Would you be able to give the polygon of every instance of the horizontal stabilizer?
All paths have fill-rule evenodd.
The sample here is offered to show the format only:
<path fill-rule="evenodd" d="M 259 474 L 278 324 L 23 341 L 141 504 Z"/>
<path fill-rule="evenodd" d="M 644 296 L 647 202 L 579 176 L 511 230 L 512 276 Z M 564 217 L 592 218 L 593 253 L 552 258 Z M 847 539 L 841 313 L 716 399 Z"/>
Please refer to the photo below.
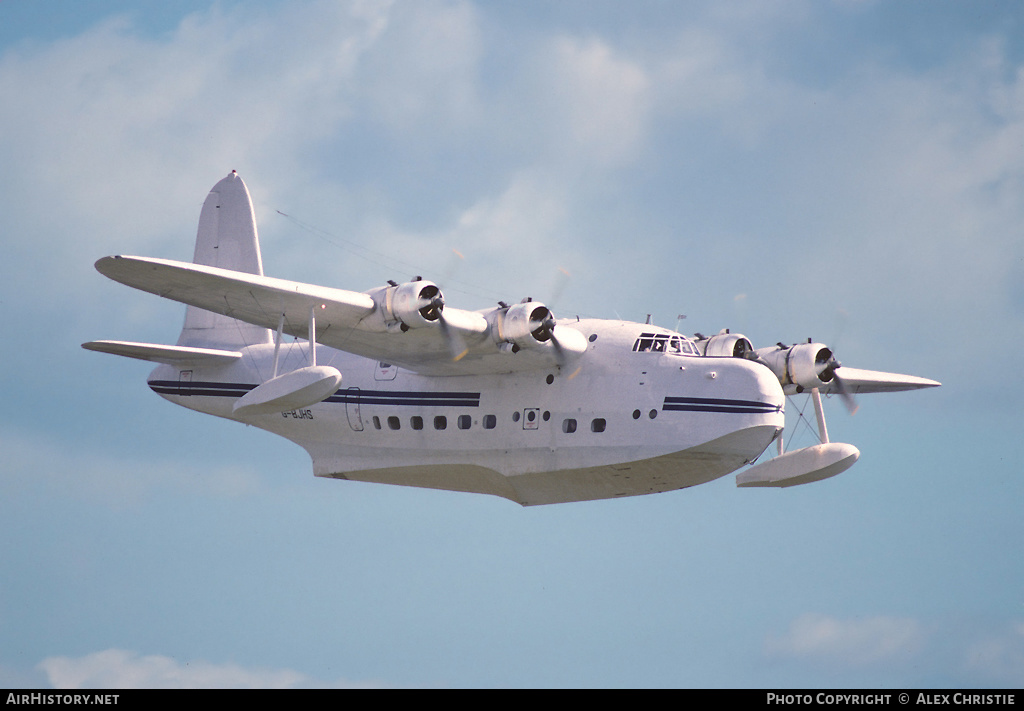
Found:
<path fill-rule="evenodd" d="M 290 411 L 308 407 L 324 400 L 336 392 L 342 380 L 342 374 L 335 368 L 328 366 L 309 366 L 283 374 L 263 383 L 247 393 L 236 402 L 233 408 L 233 415 L 240 417 L 244 417 Z"/>
<path fill-rule="evenodd" d="M 176 366 L 187 364 L 192 365 L 212 365 L 229 363 L 241 357 L 242 352 L 202 348 L 152 344 L 120 341 L 102 340 L 82 344 L 83 349 Z"/>
<path fill-rule="evenodd" d="M 736 476 L 737 487 L 786 487 L 809 483 L 834 476 L 850 468 L 859 459 L 859 451 L 854 445 L 839 443 L 825 443 L 789 452 L 752 467 Z"/>

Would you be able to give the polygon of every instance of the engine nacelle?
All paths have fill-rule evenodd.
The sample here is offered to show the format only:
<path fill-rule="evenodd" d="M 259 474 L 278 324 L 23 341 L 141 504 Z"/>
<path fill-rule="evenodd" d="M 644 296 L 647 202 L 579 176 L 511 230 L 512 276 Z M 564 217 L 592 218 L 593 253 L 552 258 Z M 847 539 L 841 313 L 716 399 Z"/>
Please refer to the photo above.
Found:
<path fill-rule="evenodd" d="M 387 321 L 400 324 L 401 331 L 430 326 L 438 322 L 444 306 L 443 294 L 435 283 L 424 280 L 419 280 L 386 289 L 382 306 Z"/>
<path fill-rule="evenodd" d="M 758 350 L 757 355 L 776 375 L 783 386 L 792 386 L 798 392 L 815 388 L 819 388 L 832 381 L 836 365 L 834 361 L 832 351 L 822 343 L 807 343 L 784 347 L 780 347 Z"/>
<path fill-rule="evenodd" d="M 509 343 L 519 347 L 535 347 L 551 340 L 554 318 L 550 310 L 541 302 L 527 301 L 510 307 L 502 313 L 498 314 L 493 324 L 495 339 L 499 343 Z"/>
<path fill-rule="evenodd" d="M 718 334 L 709 338 L 703 338 L 695 342 L 701 353 L 707 356 L 719 356 L 749 358 L 753 352 L 753 347 L 750 341 L 741 334 L 732 334 L 728 330 L 724 330 Z"/>

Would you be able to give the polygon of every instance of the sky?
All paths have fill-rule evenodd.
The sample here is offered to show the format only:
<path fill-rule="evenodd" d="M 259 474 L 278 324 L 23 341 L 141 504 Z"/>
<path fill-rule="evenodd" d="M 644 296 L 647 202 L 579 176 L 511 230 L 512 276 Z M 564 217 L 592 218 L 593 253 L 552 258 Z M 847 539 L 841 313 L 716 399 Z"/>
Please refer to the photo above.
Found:
<path fill-rule="evenodd" d="M 429 687 L 1010 688 L 1024 686 L 1024 534 L 1020 404 L 1024 391 L 1024 10 L 1018 2 L 877 2 L 870 0 L 601 1 L 339 0 L 134 2 L 2 0 L 0 10 L 0 301 L 6 318 L 0 442 L 0 685 L 18 687 Z M 857 466 L 830 480 L 783 490 L 737 489 L 732 475 L 693 489 L 645 497 L 528 508 L 492 497 L 314 478 L 303 450 L 267 433 L 172 406 L 147 389 L 148 364 L 82 350 L 81 342 L 105 338 L 173 344 L 184 308 L 108 281 L 92 265 L 109 253 L 191 260 L 199 209 L 211 186 L 236 169 L 253 194 L 267 275 L 360 291 L 417 274 L 443 281 L 450 305 L 475 309 L 528 296 L 553 300 L 555 313 L 652 321 L 687 333 L 741 330 L 757 347 L 812 338 L 829 343 L 846 365 L 939 379 L 938 390 L 862 396 L 853 417 L 835 400 L 826 403 L 830 435 L 862 450 Z M 799 438 L 798 401 L 786 413 Z"/>

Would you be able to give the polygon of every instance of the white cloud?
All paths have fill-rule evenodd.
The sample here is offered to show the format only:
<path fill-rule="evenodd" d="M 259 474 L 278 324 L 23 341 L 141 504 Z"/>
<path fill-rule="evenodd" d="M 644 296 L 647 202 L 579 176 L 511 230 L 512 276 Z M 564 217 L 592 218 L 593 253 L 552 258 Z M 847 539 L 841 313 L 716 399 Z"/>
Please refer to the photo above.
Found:
<path fill-rule="evenodd" d="M 386 32 L 381 32 L 372 52 L 367 55 L 357 78 L 360 96 L 366 100 L 361 110 L 371 113 L 377 121 L 383 122 L 395 137 L 408 144 L 412 135 L 425 142 L 422 148 L 430 148 L 429 142 L 459 131 L 480 118 L 477 71 L 484 49 L 474 5 L 464 2 L 431 2 L 402 3 L 389 12 Z"/>
<path fill-rule="evenodd" d="M 922 625 L 914 619 L 880 616 L 850 619 L 840 619 L 822 614 L 806 613 L 795 620 L 785 634 L 769 638 L 766 647 L 769 656 L 780 658 L 795 658 L 832 665 L 858 667 L 908 660 L 916 656 L 923 647 L 926 635 Z"/>
<path fill-rule="evenodd" d="M 586 39 L 563 36 L 553 39 L 543 61 L 549 65 L 540 79 L 546 93 L 544 111 L 545 119 L 552 122 L 551 149 L 559 153 L 566 152 L 574 162 L 590 167 L 602 167 L 634 159 L 645 136 L 651 101 L 650 92 L 651 83 L 646 71 L 637 61 L 616 50 L 606 42 L 594 36 Z"/>
<path fill-rule="evenodd" d="M 378 685 L 340 681 L 323 684 L 293 670 L 246 667 L 231 663 L 216 664 L 200 660 L 182 661 L 166 656 L 148 655 L 117 649 L 110 649 L 76 658 L 66 657 L 49 657 L 38 665 L 46 674 L 50 684 L 57 689 L 114 688 L 120 689 L 221 688 L 273 689 L 294 688 L 364 688 Z"/>
<path fill-rule="evenodd" d="M 197 175 L 206 183 L 234 169 L 290 175 L 311 146 L 332 132 L 351 111 L 351 78 L 361 57 L 386 27 L 387 4 L 312 2 L 269 13 L 244 6 L 193 13 L 165 36 L 146 37 L 122 17 L 108 20 L 77 36 L 44 45 L 23 45 L 0 56 L 0 93 L 16 99 L 0 105 L 0 144 L 6 157 L 1 183 L 8 221 L 21 220 L 22 230 L 50 242 L 49 251 L 58 260 L 79 260 L 94 254 L 97 238 L 123 241 L 129 235 L 137 247 L 172 234 L 191 233 L 202 192 L 196 194 Z M 67 271 L 63 262 L 54 271 Z"/>

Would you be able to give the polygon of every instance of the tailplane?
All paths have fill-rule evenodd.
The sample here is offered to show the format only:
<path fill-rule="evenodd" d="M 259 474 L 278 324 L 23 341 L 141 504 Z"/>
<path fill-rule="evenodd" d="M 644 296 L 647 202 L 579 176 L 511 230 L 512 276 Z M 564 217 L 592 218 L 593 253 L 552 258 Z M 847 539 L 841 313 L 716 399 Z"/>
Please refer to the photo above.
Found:
<path fill-rule="evenodd" d="M 193 263 L 263 276 L 263 269 L 254 212 L 247 188 L 237 172 L 233 171 L 212 188 L 202 208 L 198 228 Z M 237 349 L 256 344 L 273 342 L 268 329 L 246 323 L 188 305 L 182 331 L 177 342 L 177 346 L 224 349 Z"/>

